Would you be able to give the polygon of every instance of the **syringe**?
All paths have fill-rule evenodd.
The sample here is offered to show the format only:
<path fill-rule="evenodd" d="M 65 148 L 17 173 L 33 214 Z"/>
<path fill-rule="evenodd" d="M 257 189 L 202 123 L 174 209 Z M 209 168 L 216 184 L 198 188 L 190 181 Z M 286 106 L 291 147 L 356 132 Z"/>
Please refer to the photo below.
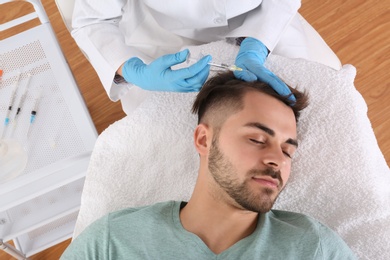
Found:
<path fill-rule="evenodd" d="M 7 126 L 9 124 L 10 120 L 10 114 L 12 110 L 13 104 L 15 100 L 16 95 L 15 95 L 18 85 L 18 84 L 20 77 L 20 72 L 19 72 L 13 86 L 12 87 L 10 99 L 7 112 L 6 113 L 5 122 L 4 120 L 4 125 Z"/>
<path fill-rule="evenodd" d="M 19 101 L 18 107 L 15 117 L 15 119 L 18 114 L 19 114 L 26 98 L 27 91 L 29 83 L 31 78 L 31 74 L 29 72 L 27 75 L 27 81 L 24 89 Z"/>
<path fill-rule="evenodd" d="M 32 124 L 35 120 L 36 115 L 37 113 L 37 109 L 39 102 L 40 99 L 43 91 L 43 87 L 41 86 L 38 90 L 36 95 L 35 98 L 33 107 L 31 112 L 30 119 L 30 124 Z"/>
<path fill-rule="evenodd" d="M 211 66 L 213 66 L 225 69 L 232 71 L 242 71 L 243 69 L 233 64 L 234 65 L 230 65 L 223 63 L 218 64 L 218 63 L 209 62 L 208 64 Z"/>
<path fill-rule="evenodd" d="M 225 63 L 220 63 L 208 62 L 209 65 L 212 66 L 228 70 L 233 71 L 242 71 L 243 69 L 233 64 L 234 65 L 230 65 Z M 191 60 L 191 62 L 196 62 L 201 59 L 201 58 L 205 56 L 201 53 L 199 55 L 199 59 L 196 59 L 191 57 L 191 53 L 189 52 L 186 60 L 188 64 Z"/>
<path fill-rule="evenodd" d="M 33 123 L 34 123 L 37 113 L 37 111 L 40 99 L 43 91 L 43 87 L 41 85 L 38 89 L 34 99 L 34 103 L 31 111 L 30 118 L 30 123 L 26 133 L 26 138 L 28 139 L 30 131 L 30 128 Z"/>
<path fill-rule="evenodd" d="M 11 135 L 11 137 L 14 133 L 18 122 L 17 119 L 19 114 L 26 98 L 27 91 L 29 83 L 31 78 L 31 74 L 29 72 L 27 75 L 27 81 L 22 93 L 21 97 L 20 97 L 17 110 L 15 115 L 14 116 L 13 125 Z"/>

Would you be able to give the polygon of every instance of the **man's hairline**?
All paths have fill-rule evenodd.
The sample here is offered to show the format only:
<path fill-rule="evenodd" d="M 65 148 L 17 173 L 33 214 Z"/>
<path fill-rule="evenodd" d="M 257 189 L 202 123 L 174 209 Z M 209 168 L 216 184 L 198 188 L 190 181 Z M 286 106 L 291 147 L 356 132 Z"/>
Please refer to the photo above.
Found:
<path fill-rule="evenodd" d="M 245 89 L 245 91 L 239 101 L 239 105 L 237 109 L 232 108 L 233 112 L 225 116 L 225 117 L 222 122 L 220 122 L 218 127 L 214 127 L 210 123 L 205 121 L 210 121 L 210 119 L 206 119 L 210 116 L 208 116 L 209 112 L 206 112 L 203 116 L 203 117 L 198 124 L 202 124 L 213 127 L 213 132 L 214 131 L 219 133 L 220 130 L 226 121 L 232 116 L 244 110 L 245 106 L 244 98 L 248 93 L 253 92 L 258 92 L 270 97 L 280 102 L 291 109 L 293 112 L 296 124 L 297 125 L 299 118 L 296 117 L 292 108 L 292 107 L 286 104 L 281 100 L 267 93 L 256 88 L 250 87 L 247 88 L 249 89 Z M 219 105 L 220 108 L 224 105 Z M 217 109 L 214 110 L 218 110 L 218 107 Z"/>

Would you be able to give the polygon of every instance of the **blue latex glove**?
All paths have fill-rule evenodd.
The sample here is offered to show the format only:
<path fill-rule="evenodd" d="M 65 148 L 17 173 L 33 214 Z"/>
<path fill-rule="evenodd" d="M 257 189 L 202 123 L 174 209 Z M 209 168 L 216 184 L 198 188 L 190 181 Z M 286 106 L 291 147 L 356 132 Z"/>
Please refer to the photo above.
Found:
<path fill-rule="evenodd" d="M 122 74 L 125 80 L 136 85 L 145 90 L 175 92 L 194 92 L 200 90 L 207 78 L 210 70 L 210 65 L 207 64 L 211 59 L 210 55 L 205 56 L 196 63 L 186 68 L 176 70 L 172 70 L 171 67 L 172 66 L 185 62 L 189 52 L 188 48 L 178 53 L 165 55 L 158 58 L 148 65 L 143 62 L 137 57 L 131 58 L 125 63 L 122 69 Z"/>
<path fill-rule="evenodd" d="M 250 37 L 244 39 L 241 44 L 240 48 L 235 61 L 235 65 L 243 69 L 242 71 L 233 71 L 236 78 L 249 82 L 258 80 L 266 83 L 270 85 L 278 94 L 282 96 L 286 96 L 291 94 L 291 92 L 287 85 L 273 73 L 269 70 L 263 65 L 268 55 L 268 50 L 264 44 L 258 40 Z M 294 102 L 296 101 L 294 95 L 291 95 L 290 100 Z"/>

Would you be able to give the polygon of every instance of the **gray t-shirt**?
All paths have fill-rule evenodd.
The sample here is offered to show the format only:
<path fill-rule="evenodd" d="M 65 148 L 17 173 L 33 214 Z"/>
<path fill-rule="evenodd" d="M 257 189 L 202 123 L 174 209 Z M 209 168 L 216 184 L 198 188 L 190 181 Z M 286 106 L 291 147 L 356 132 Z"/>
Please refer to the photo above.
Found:
<path fill-rule="evenodd" d="M 181 202 L 169 201 L 150 206 L 126 209 L 111 213 L 93 223 L 72 242 L 61 257 L 62 260 L 71 259 L 194 259 L 292 259 L 357 259 L 342 239 L 331 230 L 317 221 L 305 215 L 285 211 L 273 210 L 260 216 L 256 230 L 250 235 L 219 254 L 213 253 L 199 237 L 185 230 L 181 224 L 179 216 Z"/>

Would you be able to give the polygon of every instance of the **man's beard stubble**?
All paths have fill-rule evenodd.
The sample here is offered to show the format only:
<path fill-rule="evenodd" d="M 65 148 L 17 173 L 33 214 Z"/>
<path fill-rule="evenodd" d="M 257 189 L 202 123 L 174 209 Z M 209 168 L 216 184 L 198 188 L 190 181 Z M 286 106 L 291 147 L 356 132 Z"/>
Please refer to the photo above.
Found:
<path fill-rule="evenodd" d="M 237 177 L 237 171 L 230 161 L 224 155 L 219 148 L 217 139 L 213 139 L 210 151 L 208 168 L 216 183 L 238 204 L 244 209 L 254 212 L 263 213 L 270 211 L 279 194 L 278 194 L 274 194 L 278 192 L 274 189 L 264 187 L 259 195 L 251 191 L 248 183 L 253 177 L 268 176 L 279 180 L 279 192 L 280 193 L 283 182 L 280 171 L 275 171 L 270 168 L 264 169 L 266 170 L 253 169 L 247 172 L 245 181 L 241 183 Z"/>

